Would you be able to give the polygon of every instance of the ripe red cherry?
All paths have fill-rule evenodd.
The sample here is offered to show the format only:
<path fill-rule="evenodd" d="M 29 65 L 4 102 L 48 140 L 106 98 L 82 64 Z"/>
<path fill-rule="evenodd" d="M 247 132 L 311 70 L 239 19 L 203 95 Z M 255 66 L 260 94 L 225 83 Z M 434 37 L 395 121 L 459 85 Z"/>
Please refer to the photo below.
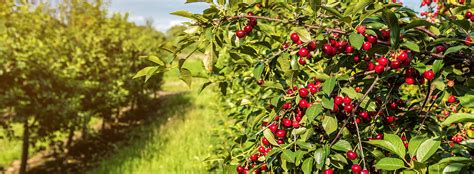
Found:
<path fill-rule="evenodd" d="M 288 127 L 292 125 L 292 121 L 289 119 L 285 118 L 282 120 L 282 124 L 286 127 Z"/>
<path fill-rule="evenodd" d="M 292 33 L 290 36 L 291 40 L 296 43 L 296 42 L 300 41 L 299 35 L 296 33 Z"/>
<path fill-rule="evenodd" d="M 349 160 L 353 160 L 357 158 L 358 157 L 357 153 L 351 150 L 350 150 L 346 152 L 346 155 Z"/>
<path fill-rule="evenodd" d="M 467 37 L 465 40 L 465 44 L 469 46 L 471 45 L 472 41 L 471 37 Z"/>
<path fill-rule="evenodd" d="M 295 128 L 299 128 L 300 127 L 300 123 L 297 121 L 293 121 L 292 125 L 294 129 Z"/>
<path fill-rule="evenodd" d="M 236 36 L 239 38 L 241 38 L 245 37 L 246 33 L 244 30 L 239 30 L 236 32 Z"/>
<path fill-rule="evenodd" d="M 324 44 L 322 48 L 323 53 L 325 53 L 327 55 L 331 55 L 332 53 L 332 46 L 328 44 Z"/>
<path fill-rule="evenodd" d="M 351 168 L 353 173 L 357 173 L 362 171 L 362 169 L 360 165 L 358 164 L 353 164 Z"/>
<path fill-rule="evenodd" d="M 346 105 L 351 103 L 352 100 L 350 100 L 352 99 L 347 96 L 346 95 L 343 99 L 343 103 L 347 104 Z"/>
<path fill-rule="evenodd" d="M 284 138 L 286 134 L 286 131 L 284 130 L 279 130 L 274 134 L 279 138 Z"/>
<path fill-rule="evenodd" d="M 471 16 L 470 20 L 472 21 L 470 22 L 474 22 L 474 16 Z"/>
<path fill-rule="evenodd" d="M 360 174 L 369 174 L 369 171 L 366 169 L 365 169 L 361 171 Z"/>
<path fill-rule="evenodd" d="M 269 127 L 269 129 L 272 130 L 270 131 L 274 133 L 278 130 L 278 126 L 274 124 L 271 124 Z"/>
<path fill-rule="evenodd" d="M 373 44 L 377 43 L 377 37 L 372 35 L 368 35 L 367 37 L 367 41 Z"/>
<path fill-rule="evenodd" d="M 261 146 L 259 146 L 258 151 L 261 153 L 265 153 L 266 151 L 265 147 Z"/>
<path fill-rule="evenodd" d="M 377 74 L 381 74 L 384 70 L 384 66 L 382 65 L 376 65 L 375 67 L 375 71 Z"/>
<path fill-rule="evenodd" d="M 387 116 L 383 119 L 385 119 L 385 122 L 390 124 L 391 123 L 395 121 L 395 117 L 393 116 Z"/>
<path fill-rule="evenodd" d="M 298 61 L 300 65 L 305 65 L 306 64 L 306 60 L 304 58 L 300 57 Z"/>
<path fill-rule="evenodd" d="M 467 11 L 465 14 L 465 18 L 468 19 L 469 19 L 473 16 L 472 13 L 473 12 Z"/>
<path fill-rule="evenodd" d="M 243 167 L 239 165 L 240 166 L 237 166 L 236 170 L 238 173 L 242 173 L 244 170 L 244 168 Z"/>
<path fill-rule="evenodd" d="M 361 118 L 365 119 L 369 118 L 368 112 L 364 111 L 365 112 L 360 112 L 359 115 Z"/>
<path fill-rule="evenodd" d="M 354 47 L 350 46 L 347 46 L 345 49 L 345 51 L 347 54 L 355 52 L 354 51 Z"/>
<path fill-rule="evenodd" d="M 263 171 L 269 170 L 268 169 L 268 168 L 266 164 L 263 164 L 260 169 Z"/>
<path fill-rule="evenodd" d="M 288 95 L 292 95 L 294 93 L 292 89 L 288 89 L 287 92 Z"/>
<path fill-rule="evenodd" d="M 432 80 L 435 76 L 434 72 L 432 70 L 428 70 L 423 73 L 423 77 L 428 80 Z"/>
<path fill-rule="evenodd" d="M 380 58 L 376 61 L 380 64 L 379 65 L 385 66 L 388 65 L 389 61 L 387 58 L 383 57 Z"/>
<path fill-rule="evenodd" d="M 300 57 L 306 57 L 309 53 L 308 49 L 303 47 L 304 48 L 300 48 L 299 52 L 298 52 Z"/>
<path fill-rule="evenodd" d="M 372 62 L 368 62 L 367 67 L 367 71 L 371 71 L 375 69 L 375 66 Z"/>
<path fill-rule="evenodd" d="M 263 79 L 259 79 L 258 81 L 257 79 L 257 84 L 259 85 L 263 85 L 264 84 L 264 80 Z"/>
<path fill-rule="evenodd" d="M 364 35 L 366 30 L 366 27 L 362 25 L 356 27 L 356 31 L 361 34 Z"/>
<path fill-rule="evenodd" d="M 382 140 L 384 136 L 382 133 L 377 133 L 376 137 L 375 138 L 379 140 Z"/>
<path fill-rule="evenodd" d="M 264 136 L 261 141 L 262 143 L 262 144 L 266 145 L 270 145 L 270 143 Z"/>
<path fill-rule="evenodd" d="M 333 174 L 333 169 L 331 168 L 326 169 L 324 170 L 324 174 Z"/>
<path fill-rule="evenodd" d="M 277 144 L 284 144 L 284 141 L 282 139 L 278 139 L 277 142 Z"/>
<path fill-rule="evenodd" d="M 390 66 L 392 69 L 396 69 L 400 68 L 400 64 L 401 66 L 400 61 L 396 60 L 393 61 L 391 61 Z"/>
<path fill-rule="evenodd" d="M 339 105 L 341 105 L 343 102 L 343 98 L 339 96 L 335 96 L 334 99 L 334 104 Z"/>
<path fill-rule="evenodd" d="M 405 73 L 406 76 L 416 76 L 416 72 L 415 69 L 410 67 L 409 69 L 408 67 Z"/>
<path fill-rule="evenodd" d="M 354 62 L 358 63 L 360 61 L 360 57 L 358 56 L 354 56 L 353 61 L 354 59 Z"/>
<path fill-rule="evenodd" d="M 244 31 L 247 33 L 250 33 L 253 29 L 253 27 L 249 25 L 248 25 L 244 27 Z"/>
<path fill-rule="evenodd" d="M 315 87 L 311 87 L 313 88 L 310 88 L 310 92 L 313 94 L 314 94 L 319 90 Z"/>
<path fill-rule="evenodd" d="M 398 58 L 397 56 L 398 60 L 402 61 L 400 62 L 405 62 L 408 58 L 408 54 L 404 51 L 402 51 L 398 56 Z"/>
<path fill-rule="evenodd" d="M 382 37 L 384 40 L 388 40 L 390 37 L 390 31 L 388 30 L 382 30 L 381 29 Z"/>
<path fill-rule="evenodd" d="M 291 107 L 291 103 L 288 102 L 283 105 L 283 109 L 290 109 Z"/>
<path fill-rule="evenodd" d="M 311 51 L 313 51 L 317 49 L 317 46 L 315 41 L 312 41 L 308 43 L 307 48 Z"/>
<path fill-rule="evenodd" d="M 258 154 L 254 154 L 252 155 L 251 155 L 250 159 L 253 161 L 257 161 L 258 159 Z"/>
<path fill-rule="evenodd" d="M 303 99 L 301 101 L 300 99 L 299 106 L 301 108 L 307 108 L 309 103 L 308 104 L 307 100 Z"/>
<path fill-rule="evenodd" d="M 304 98 L 304 97 L 308 96 L 309 93 L 307 89 L 305 88 L 300 88 L 299 91 L 299 95 Z"/>
<path fill-rule="evenodd" d="M 247 15 L 250 16 L 254 16 L 254 13 L 252 12 L 248 12 Z"/>
<path fill-rule="evenodd" d="M 441 45 L 437 45 L 439 46 L 436 46 L 436 53 L 441 53 L 445 51 L 445 47 Z"/>
<path fill-rule="evenodd" d="M 461 4 L 464 4 L 465 2 L 465 0 L 459 0 L 457 1 Z"/>
<path fill-rule="evenodd" d="M 414 78 L 410 76 L 406 76 L 408 77 L 405 77 L 405 83 L 406 83 L 410 85 L 414 84 L 415 82 Z"/>
<path fill-rule="evenodd" d="M 287 49 L 289 46 L 289 44 L 285 42 L 282 46 L 284 48 L 282 49 Z"/>
<path fill-rule="evenodd" d="M 360 91 L 361 93 L 363 89 L 361 88 L 363 87 L 359 87 L 359 86 L 355 88 L 355 91 L 359 93 Z"/>
<path fill-rule="evenodd" d="M 334 102 L 333 110 L 331 112 L 335 113 L 339 112 L 339 109 L 338 104 L 337 106 Z"/>
<path fill-rule="evenodd" d="M 362 50 L 368 51 L 372 46 L 373 45 L 369 42 L 364 42 L 362 48 L 364 49 Z"/>
<path fill-rule="evenodd" d="M 390 105 L 390 109 L 395 110 L 398 108 L 398 104 L 395 102 L 391 102 Z"/>
<path fill-rule="evenodd" d="M 448 102 L 451 103 L 457 102 L 456 101 L 456 97 L 454 95 L 450 95 L 448 98 Z"/>
<path fill-rule="evenodd" d="M 350 105 L 345 105 L 344 108 L 345 111 L 349 113 L 352 112 L 353 108 L 352 104 L 348 104 Z"/>

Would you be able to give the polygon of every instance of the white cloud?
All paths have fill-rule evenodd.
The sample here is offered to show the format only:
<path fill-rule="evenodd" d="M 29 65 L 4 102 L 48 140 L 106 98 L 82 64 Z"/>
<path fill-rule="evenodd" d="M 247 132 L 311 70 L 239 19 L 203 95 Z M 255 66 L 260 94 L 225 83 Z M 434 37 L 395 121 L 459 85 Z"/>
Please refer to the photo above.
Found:
<path fill-rule="evenodd" d="M 137 24 L 144 24 L 146 20 L 147 19 L 143 16 L 131 16 L 130 15 L 129 20 L 136 23 Z"/>
<path fill-rule="evenodd" d="M 187 22 L 187 20 L 172 20 L 167 23 L 155 23 L 154 27 L 156 27 L 154 28 L 160 31 L 164 31 L 163 32 L 167 30 L 173 26 L 177 25 L 181 25 L 183 22 Z M 159 22 L 157 21 L 156 21 L 154 22 Z"/>

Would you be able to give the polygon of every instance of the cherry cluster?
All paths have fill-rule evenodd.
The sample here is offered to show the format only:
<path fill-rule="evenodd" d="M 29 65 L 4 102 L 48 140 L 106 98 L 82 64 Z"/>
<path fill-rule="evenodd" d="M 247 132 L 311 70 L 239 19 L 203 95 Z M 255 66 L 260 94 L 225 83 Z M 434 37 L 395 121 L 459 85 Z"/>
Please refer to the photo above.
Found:
<path fill-rule="evenodd" d="M 236 31 L 236 35 L 238 38 L 242 38 L 249 34 L 257 24 L 257 19 L 253 17 L 248 17 L 248 22 L 246 26 L 244 26 L 243 30 L 238 30 Z M 254 14 L 253 12 L 249 12 L 248 11 L 247 16 L 254 16 Z"/>

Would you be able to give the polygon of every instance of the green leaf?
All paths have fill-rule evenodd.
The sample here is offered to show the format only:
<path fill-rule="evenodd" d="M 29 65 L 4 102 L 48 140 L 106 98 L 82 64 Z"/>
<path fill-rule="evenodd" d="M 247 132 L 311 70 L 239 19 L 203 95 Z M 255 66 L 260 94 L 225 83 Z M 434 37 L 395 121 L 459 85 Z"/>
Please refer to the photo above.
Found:
<path fill-rule="evenodd" d="M 302 167 L 301 167 L 304 173 L 305 174 L 311 174 L 312 172 L 313 160 L 314 159 L 310 157 L 310 158 L 305 159 L 302 165 Z"/>
<path fill-rule="evenodd" d="M 322 97 L 322 106 L 327 109 L 332 110 L 334 106 L 334 99 L 332 98 Z"/>
<path fill-rule="evenodd" d="M 375 164 L 375 168 L 381 170 L 386 170 L 390 171 L 397 170 L 403 168 L 405 168 L 404 163 L 401 159 L 396 158 L 392 158 L 386 157 L 387 158 L 383 158 L 380 160 Z"/>
<path fill-rule="evenodd" d="M 212 3 L 212 0 L 186 0 L 186 3 L 190 3 L 201 2 Z"/>
<path fill-rule="evenodd" d="M 335 167 L 339 169 L 341 169 L 345 168 L 343 167 L 348 165 L 348 161 L 347 161 L 346 157 L 338 153 L 335 154 L 330 156 L 330 160 L 331 162 L 334 166 Z"/>
<path fill-rule="evenodd" d="M 322 125 L 324 129 L 328 135 L 332 133 L 337 130 L 337 119 L 332 116 L 325 116 L 322 121 Z"/>
<path fill-rule="evenodd" d="M 282 154 L 281 157 L 281 158 L 286 160 L 287 161 L 291 163 L 294 163 L 295 161 L 296 156 L 295 153 L 290 150 L 286 149 L 284 149 Z"/>
<path fill-rule="evenodd" d="M 310 32 L 306 29 L 301 27 L 298 27 L 293 29 L 294 31 L 294 32 L 298 33 L 299 36 L 301 41 L 304 42 L 309 42 L 311 40 L 311 36 Z"/>
<path fill-rule="evenodd" d="M 308 121 L 311 121 L 322 112 L 322 105 L 318 104 L 314 104 L 309 108 L 308 108 L 305 114 L 305 118 L 306 117 Z"/>
<path fill-rule="evenodd" d="M 182 68 L 181 67 L 180 72 L 179 78 L 185 82 L 189 87 L 191 86 L 192 78 L 191 72 L 187 69 L 186 68 Z"/>
<path fill-rule="evenodd" d="M 427 135 L 417 135 L 419 136 L 412 137 L 409 142 L 408 151 L 408 152 L 410 155 L 412 157 L 416 155 L 416 152 L 419 147 L 424 141 L 428 139 L 426 136 Z"/>
<path fill-rule="evenodd" d="M 383 11 L 382 16 L 383 19 L 390 29 L 391 33 L 390 42 L 392 48 L 397 48 L 399 47 L 400 37 L 400 28 L 397 16 L 390 10 L 388 9 Z"/>
<path fill-rule="evenodd" d="M 349 41 L 351 45 L 352 46 L 356 49 L 360 49 L 362 46 L 364 41 L 364 37 L 360 34 L 354 32 L 349 35 Z"/>
<path fill-rule="evenodd" d="M 450 164 L 444 168 L 443 173 L 444 174 L 459 174 L 464 166 L 465 166 L 465 164 L 459 163 L 454 163 Z"/>
<path fill-rule="evenodd" d="M 467 122 L 474 122 L 474 114 L 470 113 L 454 113 L 456 114 L 451 114 L 446 120 L 442 122 L 442 125 L 447 126 L 451 125 L 452 123 Z"/>
<path fill-rule="evenodd" d="M 429 22 L 425 20 L 414 20 L 410 22 L 410 23 L 403 27 L 405 30 L 409 30 L 409 29 L 421 26 L 429 26 L 433 25 Z"/>
<path fill-rule="evenodd" d="M 398 156 L 403 158 L 405 155 L 405 149 L 404 145 L 402 141 L 397 135 L 389 134 L 385 134 L 384 136 L 384 140 L 374 140 L 366 141 L 366 143 L 370 144 L 389 151 L 394 154 L 397 154 Z"/>
<path fill-rule="evenodd" d="M 147 59 L 159 65 L 164 66 L 165 64 L 162 60 L 157 57 L 153 55 L 151 56 L 147 56 Z"/>
<path fill-rule="evenodd" d="M 445 84 L 441 79 L 438 78 L 434 80 L 432 84 L 435 88 L 441 91 L 444 91 L 446 85 Z"/>
<path fill-rule="evenodd" d="M 458 97 L 459 100 L 462 106 L 468 108 L 474 108 L 474 95 L 468 94 L 465 95 L 461 97 Z"/>
<path fill-rule="evenodd" d="M 345 16 L 342 16 L 342 14 L 334 8 L 327 6 L 323 5 L 319 7 L 321 7 L 321 8 L 329 12 L 330 13 L 331 13 L 339 18 L 343 18 Z"/>
<path fill-rule="evenodd" d="M 208 82 L 210 81 L 203 83 L 201 87 L 200 87 L 198 92 L 199 94 L 202 93 L 203 90 L 208 86 L 212 84 L 212 82 Z"/>
<path fill-rule="evenodd" d="M 404 46 L 411 50 L 416 52 L 420 52 L 420 48 L 419 48 L 418 44 L 415 43 L 410 41 L 407 41 L 403 43 L 402 46 Z"/>
<path fill-rule="evenodd" d="M 270 129 L 266 128 L 263 133 L 264 136 L 270 143 L 271 144 L 275 146 L 279 146 L 279 145 L 276 141 L 273 134 Z"/>
<path fill-rule="evenodd" d="M 463 45 L 459 45 L 457 46 L 450 47 L 444 52 L 444 56 L 445 55 L 452 53 L 458 52 L 459 50 L 468 48 L 467 46 Z"/>
<path fill-rule="evenodd" d="M 307 152 L 306 151 L 298 150 L 295 152 L 295 165 L 298 166 L 299 166 L 304 156 Z"/>
<path fill-rule="evenodd" d="M 157 71 L 159 67 L 157 66 L 149 66 L 144 68 L 138 72 L 137 73 L 132 79 L 141 77 L 146 76 L 145 81 L 145 82 L 148 81 L 151 76 Z"/>
<path fill-rule="evenodd" d="M 264 64 L 263 62 L 259 62 L 256 66 L 253 71 L 254 76 L 256 79 L 260 79 L 261 77 L 261 75 L 264 69 Z"/>
<path fill-rule="evenodd" d="M 178 10 L 180 11 L 176 11 L 171 13 L 170 14 L 183 17 L 187 18 L 194 19 L 193 17 L 193 13 L 190 12 L 185 10 Z"/>
<path fill-rule="evenodd" d="M 340 139 L 342 140 L 340 140 L 334 144 L 331 148 L 338 151 L 346 152 L 352 149 L 351 145 L 348 141 L 344 140 Z"/>
<path fill-rule="evenodd" d="M 342 88 L 341 91 L 343 93 L 350 97 L 352 99 L 359 99 L 363 97 L 363 94 L 356 92 L 354 88 L 348 87 L 344 87 L 346 88 Z"/>
<path fill-rule="evenodd" d="M 438 60 L 440 59 L 436 60 L 435 60 L 432 67 L 433 72 L 436 74 L 442 69 L 444 65 L 443 60 Z"/>
<path fill-rule="evenodd" d="M 322 148 L 317 149 L 314 153 L 314 159 L 316 163 L 317 168 L 320 169 L 324 166 L 326 157 L 327 157 L 327 155 L 324 149 Z"/>
<path fill-rule="evenodd" d="M 328 95 L 330 95 L 334 88 L 336 84 L 336 78 L 334 77 L 332 77 L 328 79 L 323 83 L 322 88 L 324 93 Z"/>
<path fill-rule="evenodd" d="M 422 163 L 429 159 L 438 149 L 441 143 L 438 137 L 436 137 L 424 141 L 419 147 L 416 153 L 416 155 L 417 161 L 422 162 Z"/>

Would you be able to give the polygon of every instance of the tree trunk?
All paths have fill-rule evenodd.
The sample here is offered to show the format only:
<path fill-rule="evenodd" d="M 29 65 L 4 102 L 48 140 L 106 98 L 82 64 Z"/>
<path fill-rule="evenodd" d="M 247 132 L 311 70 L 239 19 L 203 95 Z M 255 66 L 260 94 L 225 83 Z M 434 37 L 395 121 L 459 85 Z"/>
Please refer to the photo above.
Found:
<path fill-rule="evenodd" d="M 21 160 L 20 169 L 19 173 L 22 174 L 26 174 L 27 169 L 27 165 L 29 149 L 29 141 L 30 135 L 28 121 L 25 117 L 24 126 L 23 138 L 22 151 Z"/>

